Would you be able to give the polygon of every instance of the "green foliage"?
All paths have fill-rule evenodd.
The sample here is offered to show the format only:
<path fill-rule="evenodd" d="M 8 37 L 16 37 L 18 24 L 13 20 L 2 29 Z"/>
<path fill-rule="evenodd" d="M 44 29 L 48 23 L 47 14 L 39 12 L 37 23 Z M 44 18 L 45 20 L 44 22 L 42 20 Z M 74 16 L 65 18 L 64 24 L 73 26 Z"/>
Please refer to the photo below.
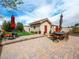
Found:
<path fill-rule="evenodd" d="M 36 32 L 32 31 L 30 31 L 31 33 L 36 34 Z"/>
<path fill-rule="evenodd" d="M 17 31 L 21 31 L 21 33 L 24 29 L 23 24 L 19 22 L 18 21 L 16 28 Z"/>
<path fill-rule="evenodd" d="M 7 25 L 7 31 L 10 32 L 14 29 L 11 28 L 11 24 L 8 20 Z"/>
<path fill-rule="evenodd" d="M 78 23 L 76 24 L 75 25 L 75 26 L 79 26 L 79 23 Z"/>
<path fill-rule="evenodd" d="M 12 34 L 12 32 L 6 32 L 5 30 L 4 34 Z"/>
<path fill-rule="evenodd" d="M 5 20 L 2 25 L 2 29 L 6 31 L 7 29 L 7 25 L 5 24 L 7 24 Z"/>
<path fill-rule="evenodd" d="M 1 5 L 8 9 L 17 9 L 17 6 L 23 4 L 23 1 L 21 0 L 1 0 L 0 2 L 0 6 Z"/>
<path fill-rule="evenodd" d="M 78 28 L 79 24 L 78 22 L 77 24 L 75 24 L 72 28 L 72 32 L 75 33 L 79 33 L 79 26 Z"/>
<path fill-rule="evenodd" d="M 9 25 L 12 24 L 8 21 L 9 22 L 4 21 L 2 25 L 2 29 L 5 31 L 11 32 L 12 30 L 11 26 Z"/>
<path fill-rule="evenodd" d="M 33 34 L 30 32 L 17 32 L 17 35 L 20 36 L 31 35 Z"/>
<path fill-rule="evenodd" d="M 79 27 L 73 27 L 72 30 L 74 33 L 79 33 Z"/>
<path fill-rule="evenodd" d="M 4 21 L 2 25 L 2 28 L 4 31 L 11 32 L 15 29 L 13 29 L 11 27 L 11 22 L 7 21 L 9 22 Z M 16 28 L 16 30 L 20 32 L 24 31 L 24 28 L 22 23 L 18 22 Z"/>

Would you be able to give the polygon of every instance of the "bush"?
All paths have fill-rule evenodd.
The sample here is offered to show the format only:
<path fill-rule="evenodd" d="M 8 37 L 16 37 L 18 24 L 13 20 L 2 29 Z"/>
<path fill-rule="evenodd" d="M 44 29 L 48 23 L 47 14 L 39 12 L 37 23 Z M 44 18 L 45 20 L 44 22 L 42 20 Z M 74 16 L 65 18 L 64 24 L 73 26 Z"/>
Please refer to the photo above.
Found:
<path fill-rule="evenodd" d="M 5 20 L 2 25 L 2 28 L 5 32 L 7 29 L 7 24 Z"/>
<path fill-rule="evenodd" d="M 78 24 L 75 24 L 72 28 L 72 32 L 75 33 L 79 33 L 79 29 Z"/>
<path fill-rule="evenodd" d="M 31 33 L 36 34 L 34 31 L 31 31 Z"/>
<path fill-rule="evenodd" d="M 75 33 L 79 33 L 79 28 L 73 28 L 73 32 Z"/>
<path fill-rule="evenodd" d="M 4 21 L 2 25 L 2 29 L 5 31 L 11 32 L 12 31 L 11 24 L 8 20 L 8 22 Z"/>
<path fill-rule="evenodd" d="M 17 31 L 21 31 L 21 33 L 24 29 L 23 24 L 19 22 L 18 21 L 16 28 Z"/>

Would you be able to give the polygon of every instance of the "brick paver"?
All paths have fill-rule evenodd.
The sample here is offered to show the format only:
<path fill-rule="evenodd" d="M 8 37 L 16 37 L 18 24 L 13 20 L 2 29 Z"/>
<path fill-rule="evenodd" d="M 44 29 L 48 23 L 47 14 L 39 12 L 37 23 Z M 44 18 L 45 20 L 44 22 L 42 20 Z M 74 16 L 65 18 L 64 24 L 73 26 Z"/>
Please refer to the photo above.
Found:
<path fill-rule="evenodd" d="M 7 40 L 9 39 L 3 40 L 0 44 L 1 45 L 5 45 L 18 42 L 23 41 L 24 41 L 37 38 L 42 37 L 44 37 L 44 35 L 36 34 L 32 35 L 24 36 L 21 36 L 17 38 L 12 40 Z"/>
<path fill-rule="evenodd" d="M 79 44 L 78 46 L 79 42 L 79 37 L 70 36 L 70 39 L 67 41 L 62 41 L 58 43 L 54 42 L 48 38 L 47 37 L 43 37 L 37 38 L 33 40 L 24 41 L 20 42 L 7 45 L 3 46 L 1 57 L 1 59 L 79 59 Z"/>

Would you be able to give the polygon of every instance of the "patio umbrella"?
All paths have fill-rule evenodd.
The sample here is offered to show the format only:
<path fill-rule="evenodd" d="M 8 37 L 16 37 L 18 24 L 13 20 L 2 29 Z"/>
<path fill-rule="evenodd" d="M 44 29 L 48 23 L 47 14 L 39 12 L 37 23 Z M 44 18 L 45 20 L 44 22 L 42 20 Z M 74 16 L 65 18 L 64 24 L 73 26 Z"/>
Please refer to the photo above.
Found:
<path fill-rule="evenodd" d="M 59 22 L 60 31 L 62 29 L 62 25 L 63 19 L 63 15 L 61 14 Z"/>
<path fill-rule="evenodd" d="M 12 14 L 11 19 L 11 28 L 14 29 L 15 29 L 16 25 L 15 22 L 15 18 Z"/>

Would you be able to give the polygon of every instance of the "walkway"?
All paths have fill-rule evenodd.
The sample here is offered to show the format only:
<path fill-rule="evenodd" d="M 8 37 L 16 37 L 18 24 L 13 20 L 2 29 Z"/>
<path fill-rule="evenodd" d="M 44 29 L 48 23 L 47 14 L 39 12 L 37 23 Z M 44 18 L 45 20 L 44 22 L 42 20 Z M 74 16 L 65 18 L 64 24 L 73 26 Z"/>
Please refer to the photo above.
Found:
<path fill-rule="evenodd" d="M 2 50 L 1 59 L 79 59 L 79 37 L 71 36 L 70 35 L 70 39 L 67 41 L 62 41 L 58 43 L 54 42 L 51 41 L 53 40 L 48 39 L 50 38 L 44 37 L 36 38 L 32 40 L 31 38 L 31 40 L 19 42 L 11 44 L 5 45 L 3 46 Z"/>
<path fill-rule="evenodd" d="M 11 40 L 6 39 L 5 41 L 3 40 L 0 45 L 5 45 L 18 42 L 24 41 L 37 38 L 42 37 L 44 37 L 44 35 L 38 34 L 34 34 L 34 35 L 22 36 L 19 37 L 15 39 Z"/>

